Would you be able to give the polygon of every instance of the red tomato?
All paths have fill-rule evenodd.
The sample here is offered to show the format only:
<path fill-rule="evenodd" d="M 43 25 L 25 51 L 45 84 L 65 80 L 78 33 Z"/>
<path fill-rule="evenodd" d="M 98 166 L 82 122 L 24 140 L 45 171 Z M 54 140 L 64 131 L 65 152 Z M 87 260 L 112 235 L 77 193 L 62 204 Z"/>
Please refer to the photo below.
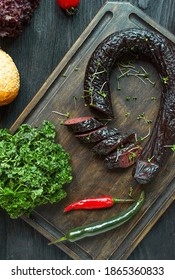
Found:
<path fill-rule="evenodd" d="M 64 10 L 68 10 L 72 8 L 75 8 L 79 5 L 80 1 L 81 0 L 57 0 L 58 5 Z"/>

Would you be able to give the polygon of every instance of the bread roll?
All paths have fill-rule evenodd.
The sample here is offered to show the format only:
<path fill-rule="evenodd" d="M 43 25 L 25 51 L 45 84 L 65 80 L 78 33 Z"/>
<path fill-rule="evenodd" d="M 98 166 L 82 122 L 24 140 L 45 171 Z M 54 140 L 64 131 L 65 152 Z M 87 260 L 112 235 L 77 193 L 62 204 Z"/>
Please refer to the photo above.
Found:
<path fill-rule="evenodd" d="M 11 57 L 5 52 L 0 49 L 0 106 L 6 105 L 10 103 L 15 99 L 18 94 L 20 86 L 20 76 L 17 68 Z"/>

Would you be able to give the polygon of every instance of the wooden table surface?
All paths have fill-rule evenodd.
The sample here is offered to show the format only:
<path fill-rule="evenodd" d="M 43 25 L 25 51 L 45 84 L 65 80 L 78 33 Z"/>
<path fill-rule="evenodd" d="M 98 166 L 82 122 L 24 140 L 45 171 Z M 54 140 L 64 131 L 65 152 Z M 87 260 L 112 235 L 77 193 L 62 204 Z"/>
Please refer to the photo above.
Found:
<path fill-rule="evenodd" d="M 48 1 L 41 0 L 40 6 L 36 11 L 31 22 L 25 29 L 21 36 L 16 39 L 0 39 L 0 47 L 12 56 L 18 68 L 21 75 L 21 87 L 19 95 L 13 103 L 0 109 L 0 128 L 10 127 L 39 89 L 76 40 L 106 1 L 107 0 L 81 0 L 78 14 L 71 17 L 67 16 L 58 6 L 56 0 Z M 58 259 L 60 260 L 67 259 L 71 258 L 54 246 L 48 246 L 48 241 L 21 219 L 11 220 L 4 211 L 0 209 L 0 260 L 35 259 Z M 128 259 L 142 260 L 153 259 L 175 259 L 175 221 L 174 216 L 175 210 L 175 206 L 173 203 L 140 243 Z M 158 23 L 170 31 L 175 34 L 175 0 L 130 0 L 129 2 L 140 8 L 149 16 Z M 121 3 L 127 1 L 117 1 Z"/>

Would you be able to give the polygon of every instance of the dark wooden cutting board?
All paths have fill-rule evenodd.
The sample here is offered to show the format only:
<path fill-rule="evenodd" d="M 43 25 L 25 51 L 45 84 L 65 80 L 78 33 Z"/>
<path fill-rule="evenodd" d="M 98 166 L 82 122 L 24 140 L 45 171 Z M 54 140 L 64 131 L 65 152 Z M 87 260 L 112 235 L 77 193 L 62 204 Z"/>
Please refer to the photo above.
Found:
<path fill-rule="evenodd" d="M 70 112 L 71 117 L 85 116 L 94 114 L 84 105 L 83 92 L 83 83 L 86 66 L 89 59 L 96 46 L 107 36 L 116 31 L 131 27 L 137 27 L 156 31 L 162 34 L 174 43 L 175 39 L 173 35 L 153 21 L 137 8 L 128 3 L 118 3 L 109 1 L 99 12 L 63 59 L 13 125 L 10 130 L 14 133 L 21 123 L 28 123 L 34 126 L 39 126 L 46 119 L 51 121 L 55 124 L 58 133 L 57 140 L 70 154 L 73 171 L 73 180 L 71 184 L 65 187 L 67 194 L 66 199 L 54 205 L 47 205 L 36 209 L 29 218 L 24 215 L 23 219 L 49 240 L 63 236 L 68 229 L 85 224 L 111 216 L 123 210 L 128 205 L 116 205 L 112 208 L 98 211 L 77 211 L 64 214 L 63 210 L 66 205 L 80 199 L 102 195 L 111 195 L 117 197 L 127 197 L 130 186 L 134 187 L 134 197 L 138 196 L 141 189 L 134 181 L 131 175 L 132 169 L 109 171 L 105 168 L 103 160 L 92 153 L 89 146 L 81 144 L 66 127 L 60 125 L 60 116 L 51 111 Z M 169 156 L 155 180 L 144 188 L 146 195 L 145 204 L 139 213 L 130 221 L 119 228 L 92 238 L 87 238 L 74 243 L 64 242 L 56 245 L 74 259 L 126 259 L 155 223 L 173 201 L 175 197 L 174 168 L 174 156 Z M 149 127 L 143 120 L 138 121 L 137 116 L 144 112 L 146 117 L 152 120 L 152 127 L 158 111 L 161 87 L 158 75 L 153 66 L 144 61 L 137 61 L 133 58 L 138 69 L 141 65 L 149 72 L 151 81 L 157 82 L 154 87 L 150 82 L 145 83 L 136 77 L 127 77 L 121 80 L 121 90 L 118 92 L 116 83 L 117 67 L 113 70 L 111 77 L 111 87 L 115 118 L 109 125 L 118 128 L 124 132 L 134 131 L 140 136 L 144 136 L 148 133 Z M 126 101 L 127 96 L 131 96 L 130 101 Z M 152 100 L 153 95 L 157 100 Z"/>

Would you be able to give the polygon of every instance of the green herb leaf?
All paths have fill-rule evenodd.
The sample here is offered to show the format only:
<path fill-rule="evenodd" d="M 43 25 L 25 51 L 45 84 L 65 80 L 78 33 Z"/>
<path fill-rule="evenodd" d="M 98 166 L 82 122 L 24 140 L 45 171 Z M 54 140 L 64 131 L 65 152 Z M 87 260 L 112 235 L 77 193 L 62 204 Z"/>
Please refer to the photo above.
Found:
<path fill-rule="evenodd" d="M 63 149 L 61 145 L 55 142 L 55 138 L 56 134 L 55 127 L 50 121 L 44 121 L 41 128 L 32 128 L 29 124 L 24 124 L 20 126 L 17 132 L 13 135 L 5 129 L 0 129 L 0 206 L 7 211 L 11 218 L 17 218 L 22 215 L 30 213 L 36 206 L 42 205 L 48 203 L 55 203 L 62 199 L 66 196 L 66 192 L 62 188 L 64 184 L 71 182 L 72 178 L 71 174 L 70 157 L 68 153 Z"/>
<path fill-rule="evenodd" d="M 130 112 L 125 112 L 125 117 L 128 117 L 130 114 Z"/>
<path fill-rule="evenodd" d="M 175 143 L 174 145 L 172 145 L 171 149 L 174 153 L 175 151 Z"/>
<path fill-rule="evenodd" d="M 164 84 L 168 84 L 169 80 L 169 78 L 167 77 L 162 77 L 162 80 Z"/>
<path fill-rule="evenodd" d="M 131 186 L 129 187 L 128 196 L 131 198 L 133 198 L 133 193 L 134 189 L 133 186 Z"/>

